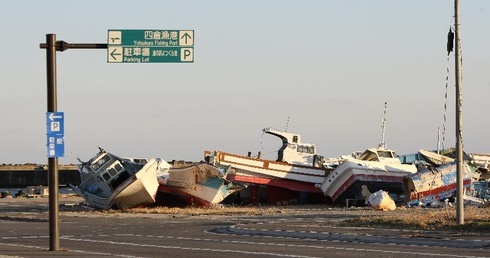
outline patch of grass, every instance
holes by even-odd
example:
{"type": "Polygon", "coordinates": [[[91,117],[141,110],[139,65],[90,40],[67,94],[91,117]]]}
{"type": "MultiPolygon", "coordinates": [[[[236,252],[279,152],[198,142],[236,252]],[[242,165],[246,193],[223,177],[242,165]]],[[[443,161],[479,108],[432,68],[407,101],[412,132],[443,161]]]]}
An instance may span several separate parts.
{"type": "Polygon", "coordinates": [[[98,211],[97,212],[112,214],[119,214],[123,213],[130,214],[162,214],[180,216],[201,216],[212,215],[235,216],[263,216],[286,215],[305,215],[320,214],[325,212],[329,212],[332,208],[327,206],[319,205],[308,205],[296,206],[223,206],[201,207],[189,206],[191,207],[177,207],[157,206],[139,207],[128,209],[113,209],[98,211]]]}
{"type": "Polygon", "coordinates": [[[433,209],[431,208],[404,208],[398,209],[398,212],[388,213],[380,215],[362,216],[357,219],[344,222],[351,225],[362,226],[404,228],[426,230],[451,230],[479,232],[490,232],[490,208],[465,207],[463,215],[464,221],[464,225],[458,225],[456,219],[456,210],[454,206],[450,208],[433,209]]]}
{"type": "Polygon", "coordinates": [[[186,208],[170,207],[161,206],[159,207],[141,207],[128,209],[118,210],[108,210],[102,212],[113,213],[119,213],[142,214],[164,214],[178,216],[200,216],[211,215],[248,216],[252,216],[275,215],[283,213],[282,209],[275,207],[222,207],[224,208],[216,207],[184,207],[186,208]]]}
{"type": "Polygon", "coordinates": [[[456,207],[440,208],[426,208],[418,207],[412,208],[400,207],[393,211],[378,211],[367,207],[363,208],[336,208],[320,205],[315,206],[239,206],[217,207],[188,207],[182,208],[161,206],[143,207],[128,209],[113,209],[95,212],[103,214],[160,214],[175,217],[210,216],[214,215],[221,216],[270,216],[293,215],[318,215],[335,213],[341,218],[342,216],[357,217],[354,219],[349,219],[332,222],[332,225],[343,226],[384,227],[404,229],[425,230],[447,230],[465,232],[490,232],[490,207],[484,208],[479,208],[472,206],[465,207],[464,212],[464,225],[457,225],[456,220],[456,207]]]}

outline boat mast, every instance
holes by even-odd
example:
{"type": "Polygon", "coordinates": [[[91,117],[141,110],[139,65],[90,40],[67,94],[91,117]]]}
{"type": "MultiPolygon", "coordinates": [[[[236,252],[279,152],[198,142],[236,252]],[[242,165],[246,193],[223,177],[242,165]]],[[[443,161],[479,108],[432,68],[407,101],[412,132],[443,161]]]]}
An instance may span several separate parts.
{"type": "Polygon", "coordinates": [[[463,187],[462,166],[463,159],[462,140],[462,113],[461,109],[462,101],[462,73],[461,68],[460,45],[460,23],[459,4],[459,0],[455,0],[454,8],[455,12],[455,60],[456,94],[456,147],[457,175],[457,196],[456,223],[461,225],[464,224],[463,191],[464,191],[463,187]]]}
{"type": "Polygon", "coordinates": [[[437,142],[437,154],[440,154],[441,152],[441,145],[440,138],[441,134],[440,127],[438,127],[437,142]]]}
{"type": "Polygon", "coordinates": [[[385,102],[384,109],[384,113],[382,119],[381,118],[382,126],[381,124],[382,130],[381,141],[378,146],[380,148],[384,148],[386,147],[385,142],[385,137],[386,119],[386,112],[387,102],[385,102]]]}

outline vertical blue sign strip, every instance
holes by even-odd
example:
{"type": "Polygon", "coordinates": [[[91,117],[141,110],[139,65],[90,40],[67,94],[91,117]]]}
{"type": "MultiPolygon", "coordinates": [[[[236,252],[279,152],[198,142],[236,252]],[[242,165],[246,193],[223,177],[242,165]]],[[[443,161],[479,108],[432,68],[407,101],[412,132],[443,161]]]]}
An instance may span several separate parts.
{"type": "Polygon", "coordinates": [[[47,139],[47,157],[49,158],[64,157],[64,137],[62,136],[49,136],[48,134],[47,139]]]}
{"type": "Polygon", "coordinates": [[[47,139],[47,145],[46,143],[47,151],[47,157],[49,158],[64,157],[64,112],[47,112],[46,115],[47,139]]]}

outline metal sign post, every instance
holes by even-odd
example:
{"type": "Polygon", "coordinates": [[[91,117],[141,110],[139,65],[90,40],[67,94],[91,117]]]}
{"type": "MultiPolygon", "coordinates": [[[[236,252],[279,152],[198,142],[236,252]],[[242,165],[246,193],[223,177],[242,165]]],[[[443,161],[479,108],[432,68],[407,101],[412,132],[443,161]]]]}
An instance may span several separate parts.
{"type": "Polygon", "coordinates": [[[49,187],[49,223],[50,251],[56,251],[60,249],[59,238],[59,202],[58,157],[63,157],[64,153],[64,116],[63,112],[57,112],[56,57],[56,51],[63,51],[70,49],[108,49],[108,62],[137,63],[153,62],[180,63],[192,63],[194,60],[194,30],[109,30],[108,40],[109,44],[93,43],[95,44],[78,43],[72,44],[62,41],[56,41],[56,34],[46,34],[46,43],[40,43],[40,49],[46,49],[47,59],[47,128],[48,183],[49,187]],[[107,48],[110,43],[111,49],[107,48]]]}
{"type": "Polygon", "coordinates": [[[56,51],[63,51],[72,48],[86,49],[107,48],[107,44],[69,44],[63,41],[56,41],[56,34],[46,34],[46,43],[40,43],[40,49],[46,49],[47,57],[47,132],[48,141],[47,143],[48,159],[48,176],[49,198],[49,227],[50,251],[56,251],[60,250],[59,237],[59,189],[58,166],[58,157],[65,155],[64,154],[63,112],[57,112],[57,87],[56,64],[56,51]]]}
{"type": "MultiPolygon", "coordinates": [[[[48,160],[48,174],[49,196],[49,227],[50,251],[55,251],[59,250],[59,215],[58,196],[59,198],[58,190],[58,157],[50,157],[48,160]]],[[[46,46],[47,60],[47,112],[57,112],[57,92],[56,61],[56,34],[47,34],[46,37],[47,48],[46,46]]]]}

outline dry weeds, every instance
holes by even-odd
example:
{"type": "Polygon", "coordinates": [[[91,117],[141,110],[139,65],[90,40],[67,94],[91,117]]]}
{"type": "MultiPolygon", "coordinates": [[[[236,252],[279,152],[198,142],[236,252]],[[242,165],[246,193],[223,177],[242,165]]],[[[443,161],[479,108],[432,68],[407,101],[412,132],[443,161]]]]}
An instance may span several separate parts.
{"type": "Polygon", "coordinates": [[[490,208],[480,208],[472,206],[466,206],[463,215],[464,225],[457,225],[456,212],[455,207],[445,208],[406,208],[398,209],[398,212],[383,214],[385,215],[361,216],[359,219],[348,222],[360,226],[380,226],[400,228],[418,229],[427,230],[459,230],[479,232],[490,232],[490,208]]]}
{"type": "Polygon", "coordinates": [[[160,206],[154,207],[144,207],[119,210],[110,210],[104,211],[110,213],[120,213],[120,212],[136,214],[163,214],[181,216],[202,216],[211,215],[234,216],[265,216],[285,214],[311,214],[326,210],[329,208],[317,206],[289,206],[285,207],[271,206],[243,206],[221,207],[184,207],[184,208],[160,206]]]}
{"type": "Polygon", "coordinates": [[[176,217],[203,216],[210,216],[214,215],[223,216],[260,216],[329,214],[333,213],[342,214],[354,214],[360,217],[356,219],[343,221],[341,224],[347,226],[359,226],[382,227],[427,230],[462,230],[472,232],[490,232],[490,208],[480,208],[472,206],[465,207],[464,212],[464,225],[458,225],[456,222],[456,211],[455,207],[441,208],[412,208],[400,207],[393,211],[375,211],[369,207],[359,208],[334,208],[320,205],[314,206],[271,206],[253,207],[249,206],[200,208],[196,207],[176,208],[160,206],[161,207],[152,207],[136,208],[121,210],[109,210],[101,212],[108,213],[149,214],[164,214],[176,217]]]}

